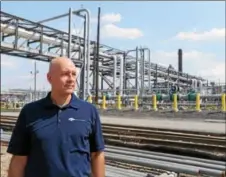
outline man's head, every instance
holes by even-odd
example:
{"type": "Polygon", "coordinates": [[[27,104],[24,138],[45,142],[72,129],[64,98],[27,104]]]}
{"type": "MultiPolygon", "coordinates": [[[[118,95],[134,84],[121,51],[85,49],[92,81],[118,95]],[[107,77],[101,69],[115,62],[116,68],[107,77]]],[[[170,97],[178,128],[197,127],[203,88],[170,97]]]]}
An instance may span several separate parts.
{"type": "Polygon", "coordinates": [[[52,90],[53,91],[61,95],[70,94],[74,92],[76,86],[76,82],[77,70],[74,64],[70,59],[64,57],[61,57],[53,59],[50,63],[49,70],[49,71],[47,75],[47,78],[50,84],[51,84],[52,90]]]}

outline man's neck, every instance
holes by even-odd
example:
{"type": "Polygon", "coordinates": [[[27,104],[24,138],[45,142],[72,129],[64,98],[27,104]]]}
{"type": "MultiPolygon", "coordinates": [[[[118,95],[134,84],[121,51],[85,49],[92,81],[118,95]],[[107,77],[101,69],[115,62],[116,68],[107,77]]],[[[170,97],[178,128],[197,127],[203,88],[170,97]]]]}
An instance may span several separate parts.
{"type": "Polygon", "coordinates": [[[54,104],[59,105],[57,106],[62,106],[66,105],[70,102],[71,98],[71,94],[65,95],[56,94],[55,92],[51,92],[51,98],[54,104]]]}

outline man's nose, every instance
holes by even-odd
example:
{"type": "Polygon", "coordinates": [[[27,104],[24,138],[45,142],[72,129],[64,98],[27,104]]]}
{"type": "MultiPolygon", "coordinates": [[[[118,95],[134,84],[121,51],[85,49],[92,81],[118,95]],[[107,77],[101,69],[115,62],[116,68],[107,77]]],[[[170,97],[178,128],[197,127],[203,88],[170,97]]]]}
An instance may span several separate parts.
{"type": "Polygon", "coordinates": [[[73,74],[69,74],[69,80],[75,80],[75,78],[73,74]]]}

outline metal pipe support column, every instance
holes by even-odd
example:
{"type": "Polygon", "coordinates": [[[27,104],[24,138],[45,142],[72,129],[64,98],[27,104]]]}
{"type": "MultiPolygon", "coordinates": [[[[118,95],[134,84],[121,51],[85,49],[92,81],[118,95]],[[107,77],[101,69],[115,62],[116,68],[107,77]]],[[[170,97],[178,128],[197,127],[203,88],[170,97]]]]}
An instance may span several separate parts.
{"type": "Polygon", "coordinates": [[[116,94],[116,84],[117,70],[117,57],[115,56],[113,56],[114,67],[113,72],[113,95],[115,98],[116,94]]]}
{"type": "Polygon", "coordinates": [[[135,80],[136,94],[137,95],[139,95],[139,77],[140,79],[139,70],[139,66],[140,68],[139,63],[139,51],[137,46],[136,48],[136,69],[135,78],[136,76],[135,80]]]}
{"type": "Polygon", "coordinates": [[[123,94],[123,80],[124,76],[123,78],[124,72],[123,74],[124,69],[124,65],[123,58],[124,57],[120,56],[120,86],[118,87],[120,87],[119,91],[120,89],[119,94],[121,97],[123,94]]]}
{"type": "Polygon", "coordinates": [[[68,58],[71,58],[71,49],[72,35],[72,8],[69,8],[68,24],[68,47],[67,54],[68,58]]]}

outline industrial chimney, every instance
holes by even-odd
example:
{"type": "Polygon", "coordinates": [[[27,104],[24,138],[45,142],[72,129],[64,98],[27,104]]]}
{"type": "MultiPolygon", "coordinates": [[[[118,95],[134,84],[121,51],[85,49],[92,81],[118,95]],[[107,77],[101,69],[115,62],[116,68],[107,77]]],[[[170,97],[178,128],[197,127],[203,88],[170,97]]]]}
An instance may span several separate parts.
{"type": "Polygon", "coordinates": [[[178,71],[182,73],[183,71],[182,57],[183,53],[182,55],[182,49],[179,49],[178,52],[178,71]]]}

